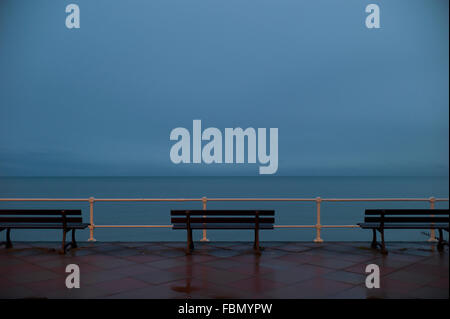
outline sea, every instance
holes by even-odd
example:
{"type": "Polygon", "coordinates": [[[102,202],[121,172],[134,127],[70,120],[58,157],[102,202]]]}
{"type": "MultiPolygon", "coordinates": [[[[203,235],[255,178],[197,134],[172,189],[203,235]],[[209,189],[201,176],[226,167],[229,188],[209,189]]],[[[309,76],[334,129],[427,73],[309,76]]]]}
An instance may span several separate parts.
{"type": "MultiPolygon", "coordinates": [[[[228,177],[0,177],[0,198],[203,198],[317,198],[389,198],[449,198],[449,177],[288,177],[276,176],[228,177]]],[[[99,225],[170,225],[170,209],[202,209],[202,202],[95,202],[94,207],[94,224],[99,225]]],[[[207,202],[207,209],[275,209],[275,225],[316,225],[316,204],[312,202],[257,202],[207,202]]],[[[364,210],[368,208],[430,208],[430,202],[323,202],[321,206],[321,225],[355,225],[364,220],[364,210]]],[[[94,234],[96,241],[186,241],[186,232],[167,228],[96,228],[94,234]]],[[[81,209],[84,221],[89,222],[89,202],[0,202],[0,209],[81,209]]],[[[316,235],[315,229],[302,228],[263,230],[260,236],[262,241],[301,241],[312,242],[316,235]]],[[[371,231],[355,228],[324,228],[321,235],[324,241],[371,241],[371,231]]],[[[60,241],[62,234],[57,230],[11,230],[12,241],[60,241]]],[[[253,232],[242,230],[208,230],[207,237],[210,241],[253,241],[253,232]]],[[[429,234],[428,230],[387,230],[386,241],[427,241],[429,234]]],[[[89,237],[89,229],[77,232],[77,241],[86,241],[89,237]]],[[[448,202],[437,202],[435,208],[448,208],[448,202]]],[[[194,240],[202,239],[202,230],[194,231],[194,240]]],[[[5,230],[0,235],[0,240],[5,240],[5,230]]]]}

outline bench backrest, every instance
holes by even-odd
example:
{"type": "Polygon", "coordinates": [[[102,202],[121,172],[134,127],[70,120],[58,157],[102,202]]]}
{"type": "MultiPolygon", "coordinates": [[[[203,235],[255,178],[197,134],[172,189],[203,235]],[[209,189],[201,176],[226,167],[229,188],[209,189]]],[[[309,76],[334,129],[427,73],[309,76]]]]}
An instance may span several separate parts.
{"type": "Polygon", "coordinates": [[[365,209],[365,223],[434,223],[449,223],[449,209],[380,209],[365,209]]]}
{"type": "Polygon", "coordinates": [[[188,221],[192,224],[258,224],[273,224],[275,220],[273,216],[275,212],[272,210],[171,210],[171,224],[186,224],[188,221]]]}
{"type": "Polygon", "coordinates": [[[81,210],[0,210],[0,223],[55,223],[59,223],[63,224],[68,223],[82,223],[81,210]]]}

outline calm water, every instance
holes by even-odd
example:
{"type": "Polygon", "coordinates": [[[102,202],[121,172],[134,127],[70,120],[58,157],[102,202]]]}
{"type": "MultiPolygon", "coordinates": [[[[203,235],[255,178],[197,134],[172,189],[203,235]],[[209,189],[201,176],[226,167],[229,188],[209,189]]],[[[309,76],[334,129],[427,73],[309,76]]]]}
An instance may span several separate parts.
{"type": "MultiPolygon", "coordinates": [[[[345,198],[396,197],[449,197],[449,177],[258,177],[118,177],[105,178],[101,177],[65,178],[0,178],[0,197],[6,197],[59,198],[57,197],[84,198],[92,196],[100,198],[163,198],[233,197],[324,197],[345,198]]],[[[201,210],[201,203],[123,203],[95,203],[95,223],[99,225],[128,224],[170,224],[170,209],[196,208],[201,210]]],[[[208,208],[276,209],[276,223],[281,225],[296,224],[312,225],[316,223],[315,203],[252,202],[227,203],[208,203],[208,208]]],[[[429,208],[429,203],[322,203],[322,225],[355,224],[362,221],[365,208],[429,208]]],[[[162,241],[185,240],[185,232],[166,229],[95,229],[96,240],[107,241],[162,241]]],[[[271,231],[264,231],[261,236],[262,240],[301,241],[311,241],[315,235],[312,229],[278,229],[271,231]]],[[[89,220],[89,203],[44,203],[34,202],[24,203],[2,202],[0,208],[50,208],[83,209],[83,219],[89,220]]],[[[324,240],[370,240],[371,232],[359,229],[325,229],[321,232],[324,240]]],[[[62,234],[58,231],[16,230],[11,232],[13,240],[60,240],[62,234]]],[[[208,231],[208,237],[212,240],[253,240],[253,233],[249,231],[208,231]]],[[[425,240],[428,238],[420,231],[392,231],[387,232],[387,240],[425,240]]],[[[78,232],[77,238],[81,241],[88,239],[88,230],[78,232]]],[[[436,203],[436,208],[448,208],[448,203],[436,203]]],[[[198,231],[194,236],[199,239],[202,233],[198,231]]],[[[4,240],[4,231],[0,238],[4,240]]]]}

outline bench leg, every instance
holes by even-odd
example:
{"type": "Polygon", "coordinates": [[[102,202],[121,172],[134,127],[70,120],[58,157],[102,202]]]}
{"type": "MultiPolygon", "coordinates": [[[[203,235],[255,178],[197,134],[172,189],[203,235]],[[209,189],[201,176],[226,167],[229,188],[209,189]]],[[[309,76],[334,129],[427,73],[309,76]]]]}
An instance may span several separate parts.
{"type": "Polygon", "coordinates": [[[371,248],[374,249],[378,248],[377,247],[377,240],[376,229],[372,229],[373,231],[373,239],[371,244],[371,248]]]}
{"type": "Polygon", "coordinates": [[[442,229],[438,229],[439,231],[439,240],[437,246],[438,251],[441,252],[444,250],[444,245],[447,244],[447,245],[449,244],[444,241],[443,232],[443,230],[442,229]]]}
{"type": "Polygon", "coordinates": [[[78,247],[76,242],[75,233],[75,229],[72,229],[72,239],[71,246],[72,248],[76,248],[78,247]]]}
{"type": "Polygon", "coordinates": [[[194,250],[194,245],[193,240],[192,229],[190,229],[190,249],[193,250],[194,250]]]}
{"type": "Polygon", "coordinates": [[[384,229],[383,229],[379,232],[381,232],[381,252],[383,255],[387,255],[388,253],[387,249],[386,248],[384,237],[384,229]]]}
{"type": "Polygon", "coordinates": [[[380,246],[380,251],[383,255],[387,255],[388,253],[385,242],[384,237],[384,229],[374,229],[373,231],[374,233],[373,238],[374,238],[372,242],[371,247],[375,249],[379,246],[380,246]],[[381,238],[381,243],[378,243],[376,240],[376,231],[380,232],[381,238]]]}
{"type": "Polygon", "coordinates": [[[72,248],[77,248],[77,245],[75,237],[75,229],[70,229],[66,230],[63,230],[62,249],[60,250],[60,254],[64,254],[67,252],[67,248],[70,246],[72,248]],[[66,241],[67,233],[69,232],[72,231],[72,240],[70,243],[66,243],[66,241]]]}
{"type": "Polygon", "coordinates": [[[6,238],[6,243],[5,248],[11,248],[13,247],[10,237],[10,230],[12,229],[8,228],[7,227],[6,238]]]}
{"type": "Polygon", "coordinates": [[[192,229],[188,229],[187,232],[187,254],[190,254],[194,247],[193,241],[192,238],[192,229]]]}
{"type": "Polygon", "coordinates": [[[70,232],[71,230],[72,232],[72,241],[70,243],[66,243],[64,247],[65,251],[67,251],[67,249],[70,245],[71,249],[73,248],[77,248],[77,245],[75,239],[75,233],[74,235],[75,229],[68,229],[66,233],[70,232]]]}
{"type": "Polygon", "coordinates": [[[66,236],[67,232],[64,228],[63,232],[62,247],[61,252],[60,250],[60,254],[65,254],[66,252],[66,236]]]}
{"type": "Polygon", "coordinates": [[[257,230],[255,230],[255,234],[254,247],[253,247],[255,251],[255,252],[259,254],[260,253],[259,238],[259,231],[257,230]]]}

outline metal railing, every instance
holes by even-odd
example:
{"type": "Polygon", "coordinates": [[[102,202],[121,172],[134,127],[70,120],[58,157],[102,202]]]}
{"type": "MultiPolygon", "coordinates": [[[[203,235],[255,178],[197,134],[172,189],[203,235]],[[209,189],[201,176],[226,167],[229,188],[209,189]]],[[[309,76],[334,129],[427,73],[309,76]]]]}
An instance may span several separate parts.
{"type": "MultiPolygon", "coordinates": [[[[321,206],[322,202],[428,202],[430,205],[430,209],[435,209],[435,202],[448,202],[449,198],[436,198],[432,197],[428,198],[323,198],[319,197],[313,198],[208,198],[206,197],[198,198],[106,198],[97,198],[91,197],[87,198],[0,198],[0,202],[89,202],[89,214],[90,218],[89,225],[89,229],[90,235],[88,241],[95,241],[94,232],[94,228],[171,228],[173,225],[96,225],[94,222],[94,203],[97,202],[202,202],[202,210],[207,210],[207,202],[250,202],[254,201],[263,202],[316,202],[316,225],[274,225],[275,228],[316,228],[316,235],[314,242],[318,243],[323,242],[321,235],[322,228],[359,228],[359,225],[322,225],[321,220],[321,206]]],[[[430,232],[429,241],[436,241],[435,232],[433,228],[430,232]]],[[[206,229],[203,229],[201,241],[208,241],[206,229]]]]}

